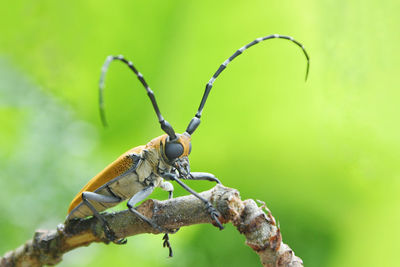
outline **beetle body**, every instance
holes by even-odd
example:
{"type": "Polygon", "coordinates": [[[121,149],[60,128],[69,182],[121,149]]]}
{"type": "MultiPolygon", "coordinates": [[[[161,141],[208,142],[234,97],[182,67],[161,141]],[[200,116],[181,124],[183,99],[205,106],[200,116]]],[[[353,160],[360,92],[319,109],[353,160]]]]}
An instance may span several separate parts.
{"type": "MultiPolygon", "coordinates": [[[[159,187],[164,190],[170,192],[174,191],[172,185],[163,179],[162,174],[177,172],[167,157],[165,152],[166,142],[169,136],[165,134],[151,140],[148,144],[132,148],[123,154],[87,183],[75,197],[70,204],[68,211],[67,221],[74,218],[84,218],[93,214],[89,207],[83,203],[82,192],[92,192],[103,195],[119,198],[121,202],[130,198],[140,191],[149,186],[159,187]]],[[[191,138],[189,134],[185,133],[181,135],[177,135],[177,143],[182,144],[183,152],[175,162],[175,167],[179,163],[190,172],[188,161],[188,156],[190,152],[191,144],[190,145],[191,138]]],[[[105,203],[93,202],[92,204],[98,213],[118,204],[120,202],[112,203],[105,203]]]]}

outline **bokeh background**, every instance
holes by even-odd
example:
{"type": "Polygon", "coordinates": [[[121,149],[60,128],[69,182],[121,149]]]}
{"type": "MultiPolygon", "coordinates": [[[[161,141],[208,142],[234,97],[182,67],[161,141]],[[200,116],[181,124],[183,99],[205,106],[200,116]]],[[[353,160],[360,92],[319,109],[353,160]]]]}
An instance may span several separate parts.
{"type": "MultiPolygon", "coordinates": [[[[122,54],[134,62],[154,91],[163,114],[178,132],[182,132],[196,111],[206,83],[221,63],[238,48],[258,37],[276,33],[290,35],[303,43],[311,56],[310,80],[304,83],[305,59],[299,48],[285,40],[271,40],[252,48],[233,62],[215,83],[204,111],[201,125],[192,138],[191,170],[213,172],[228,186],[239,189],[242,197],[264,200],[280,223],[284,240],[308,266],[397,266],[400,234],[400,126],[399,121],[400,1],[345,1],[341,0],[267,1],[93,1],[25,1],[1,2],[0,36],[0,255],[21,245],[39,228],[53,229],[64,220],[69,202],[85,183],[105,166],[131,147],[143,144],[162,133],[144,89],[128,69],[118,62],[112,64],[108,77],[105,98],[110,127],[103,129],[99,121],[97,85],[101,67],[107,54],[122,54]]],[[[258,257],[244,243],[244,239],[230,224],[223,232],[208,224],[183,228],[171,237],[176,257],[168,259],[166,250],[161,247],[161,235],[143,235],[130,238],[126,246],[95,244],[65,254],[62,266],[260,266],[258,257]]],[[[189,182],[199,192],[213,185],[206,182],[189,182]]],[[[167,194],[160,190],[154,193],[153,198],[165,199],[167,194]]],[[[178,196],[186,193],[175,185],[178,196]]]]}

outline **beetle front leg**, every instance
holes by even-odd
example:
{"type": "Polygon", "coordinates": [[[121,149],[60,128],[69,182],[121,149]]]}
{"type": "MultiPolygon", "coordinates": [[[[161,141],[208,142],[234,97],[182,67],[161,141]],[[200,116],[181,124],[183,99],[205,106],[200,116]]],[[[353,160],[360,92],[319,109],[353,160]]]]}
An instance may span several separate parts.
{"type": "Polygon", "coordinates": [[[196,192],[181,181],[178,179],[177,175],[170,173],[166,173],[162,175],[167,179],[175,181],[187,191],[189,192],[202,201],[206,206],[207,210],[209,213],[211,217],[219,228],[220,230],[224,229],[223,225],[221,223],[218,218],[220,216],[219,212],[215,209],[209,201],[205,199],[196,192]]]}
{"type": "Polygon", "coordinates": [[[189,176],[185,179],[192,180],[205,180],[215,182],[218,184],[222,184],[221,183],[218,178],[216,178],[213,174],[209,173],[201,172],[191,172],[189,176]]]}
{"type": "Polygon", "coordinates": [[[121,199],[117,197],[113,196],[102,195],[97,193],[86,191],[82,193],[82,202],[91,210],[93,214],[98,220],[102,222],[103,230],[105,235],[107,239],[117,244],[126,244],[127,242],[126,238],[118,239],[116,240],[115,234],[105,219],[95,208],[89,201],[89,200],[94,201],[100,203],[117,203],[121,202],[121,199]]]}
{"type": "MultiPolygon", "coordinates": [[[[168,181],[164,181],[160,184],[160,188],[169,193],[168,198],[168,199],[172,199],[173,197],[173,193],[174,189],[173,185],[169,182],[168,181]]],[[[163,237],[164,242],[163,243],[163,247],[168,247],[169,251],[169,257],[173,257],[173,253],[172,248],[169,242],[169,235],[167,232],[163,237]]]]}
{"type": "Polygon", "coordinates": [[[173,185],[169,182],[167,181],[163,181],[159,186],[161,189],[169,193],[168,198],[168,199],[172,199],[173,197],[173,193],[174,189],[173,185]]]}

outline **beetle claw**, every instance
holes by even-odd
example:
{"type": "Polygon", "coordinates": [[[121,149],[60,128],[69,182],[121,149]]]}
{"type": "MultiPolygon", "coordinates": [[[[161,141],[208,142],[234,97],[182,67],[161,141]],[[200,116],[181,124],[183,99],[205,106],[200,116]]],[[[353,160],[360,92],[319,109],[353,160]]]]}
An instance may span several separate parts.
{"type": "Polygon", "coordinates": [[[120,239],[119,239],[113,242],[116,244],[121,245],[127,244],[127,239],[126,238],[122,238],[120,239]]]}
{"type": "Polygon", "coordinates": [[[225,229],[224,228],[222,224],[219,220],[218,217],[220,217],[220,213],[210,204],[212,203],[208,203],[206,204],[207,210],[210,214],[210,215],[214,222],[217,227],[221,230],[225,229]]]}
{"type": "Polygon", "coordinates": [[[169,251],[169,257],[173,257],[173,253],[172,248],[169,242],[169,238],[168,234],[165,234],[163,237],[164,243],[163,241],[163,245],[164,249],[166,247],[168,247],[169,251]]]}
{"type": "Polygon", "coordinates": [[[105,223],[103,227],[104,233],[106,237],[107,240],[114,243],[119,245],[123,245],[127,243],[127,239],[125,238],[119,238],[118,240],[115,234],[111,229],[107,223],[105,223]]]}

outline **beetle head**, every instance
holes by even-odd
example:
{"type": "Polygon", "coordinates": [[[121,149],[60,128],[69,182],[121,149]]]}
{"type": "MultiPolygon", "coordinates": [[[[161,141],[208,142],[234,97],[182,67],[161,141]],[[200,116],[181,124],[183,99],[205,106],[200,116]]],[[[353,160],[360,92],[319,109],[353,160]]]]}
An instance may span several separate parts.
{"type": "Polygon", "coordinates": [[[186,132],[182,134],[176,134],[176,138],[172,140],[168,135],[165,140],[165,144],[163,147],[163,151],[164,157],[168,163],[172,166],[177,169],[181,176],[185,177],[190,174],[190,167],[188,157],[191,151],[191,136],[186,132]]]}

